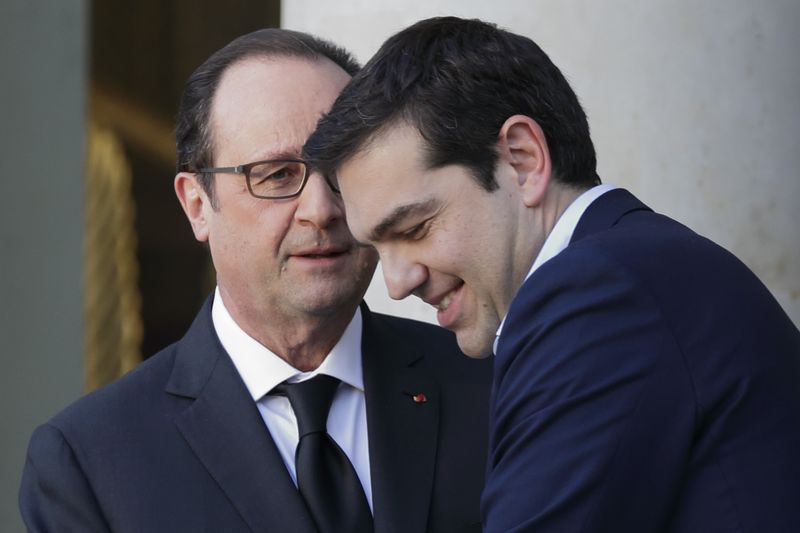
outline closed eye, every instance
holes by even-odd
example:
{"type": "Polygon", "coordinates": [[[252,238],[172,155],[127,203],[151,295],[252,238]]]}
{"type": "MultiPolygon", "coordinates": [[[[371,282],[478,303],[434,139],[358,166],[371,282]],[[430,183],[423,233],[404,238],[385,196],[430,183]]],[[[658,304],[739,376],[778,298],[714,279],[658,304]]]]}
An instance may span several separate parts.
{"type": "Polygon", "coordinates": [[[428,220],[433,218],[440,209],[438,200],[434,198],[427,198],[411,204],[397,206],[379,222],[374,227],[369,233],[368,241],[373,242],[380,242],[384,240],[389,236],[394,239],[405,238],[418,238],[416,234],[423,231],[425,229],[418,226],[427,224],[428,220]],[[423,218],[428,217],[405,232],[399,230],[404,227],[409,223],[416,219],[423,218]]]}
{"type": "Polygon", "coordinates": [[[427,235],[430,224],[430,218],[401,233],[400,238],[404,240],[419,240],[427,235]]]}

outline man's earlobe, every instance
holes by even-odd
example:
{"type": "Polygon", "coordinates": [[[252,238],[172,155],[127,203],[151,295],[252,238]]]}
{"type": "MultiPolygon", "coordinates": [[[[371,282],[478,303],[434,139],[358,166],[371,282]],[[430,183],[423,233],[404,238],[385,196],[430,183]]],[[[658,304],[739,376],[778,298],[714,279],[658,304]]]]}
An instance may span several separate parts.
{"type": "Polygon", "coordinates": [[[207,208],[210,208],[210,200],[197,180],[195,174],[191,173],[182,172],[177,174],[174,180],[174,188],[182,208],[190,223],[195,237],[199,241],[208,241],[208,228],[205,215],[207,208]]]}
{"type": "Polygon", "coordinates": [[[541,203],[551,179],[551,162],[546,138],[543,131],[536,121],[526,115],[514,115],[506,120],[501,128],[498,138],[498,146],[501,158],[505,159],[514,169],[524,204],[529,207],[536,207],[541,203]]]}

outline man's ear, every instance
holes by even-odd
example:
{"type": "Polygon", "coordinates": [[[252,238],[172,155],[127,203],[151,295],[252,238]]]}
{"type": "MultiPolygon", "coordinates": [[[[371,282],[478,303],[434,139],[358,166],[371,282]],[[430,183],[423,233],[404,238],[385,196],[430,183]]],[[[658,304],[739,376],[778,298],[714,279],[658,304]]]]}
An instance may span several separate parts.
{"type": "Polygon", "coordinates": [[[513,168],[517,178],[517,184],[522,194],[523,203],[528,207],[538,206],[542,201],[551,179],[551,161],[546,139],[543,131],[536,121],[525,115],[513,115],[505,121],[498,135],[498,146],[500,158],[508,163],[513,168]]]}
{"type": "Polygon", "coordinates": [[[175,177],[174,182],[174,188],[182,208],[190,223],[196,239],[199,241],[207,241],[209,234],[208,226],[205,215],[207,211],[212,208],[210,200],[203,189],[194,173],[179,172],[175,177]]]}

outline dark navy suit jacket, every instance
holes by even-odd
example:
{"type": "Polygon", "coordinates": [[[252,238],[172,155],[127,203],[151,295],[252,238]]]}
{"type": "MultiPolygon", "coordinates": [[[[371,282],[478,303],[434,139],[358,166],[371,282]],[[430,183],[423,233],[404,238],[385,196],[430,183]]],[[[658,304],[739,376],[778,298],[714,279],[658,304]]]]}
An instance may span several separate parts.
{"type": "MultiPolygon", "coordinates": [[[[313,533],[314,526],[256,406],[214,332],[208,301],[183,339],[154,356],[120,380],[76,402],[33,433],[19,497],[22,514],[29,530],[39,532],[288,532],[313,533]]],[[[376,532],[480,531],[479,500],[485,472],[487,417],[491,369],[486,362],[471,361],[458,351],[453,334],[426,324],[373,314],[363,307],[364,324],[362,345],[370,461],[376,532]],[[422,392],[428,401],[418,404],[411,397],[422,392]]]]}
{"type": "Polygon", "coordinates": [[[614,190],[598,198],[581,217],[569,247],[532,274],[512,301],[497,349],[490,424],[490,468],[482,504],[487,532],[727,532],[800,532],[800,333],[759,280],[733,255],[674,221],[651,211],[625,190],[614,190]]]}

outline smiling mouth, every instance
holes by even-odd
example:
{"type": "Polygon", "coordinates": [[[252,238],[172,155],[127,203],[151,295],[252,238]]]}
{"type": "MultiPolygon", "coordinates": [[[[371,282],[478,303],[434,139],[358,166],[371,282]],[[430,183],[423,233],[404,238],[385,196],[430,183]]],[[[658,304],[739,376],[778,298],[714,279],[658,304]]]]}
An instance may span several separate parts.
{"type": "Polygon", "coordinates": [[[446,295],[435,307],[440,311],[442,311],[446,310],[449,306],[452,300],[452,291],[446,295]]]}
{"type": "Polygon", "coordinates": [[[459,289],[463,286],[463,281],[449,291],[436,303],[427,302],[439,311],[446,311],[452,302],[455,296],[459,289]]]}

